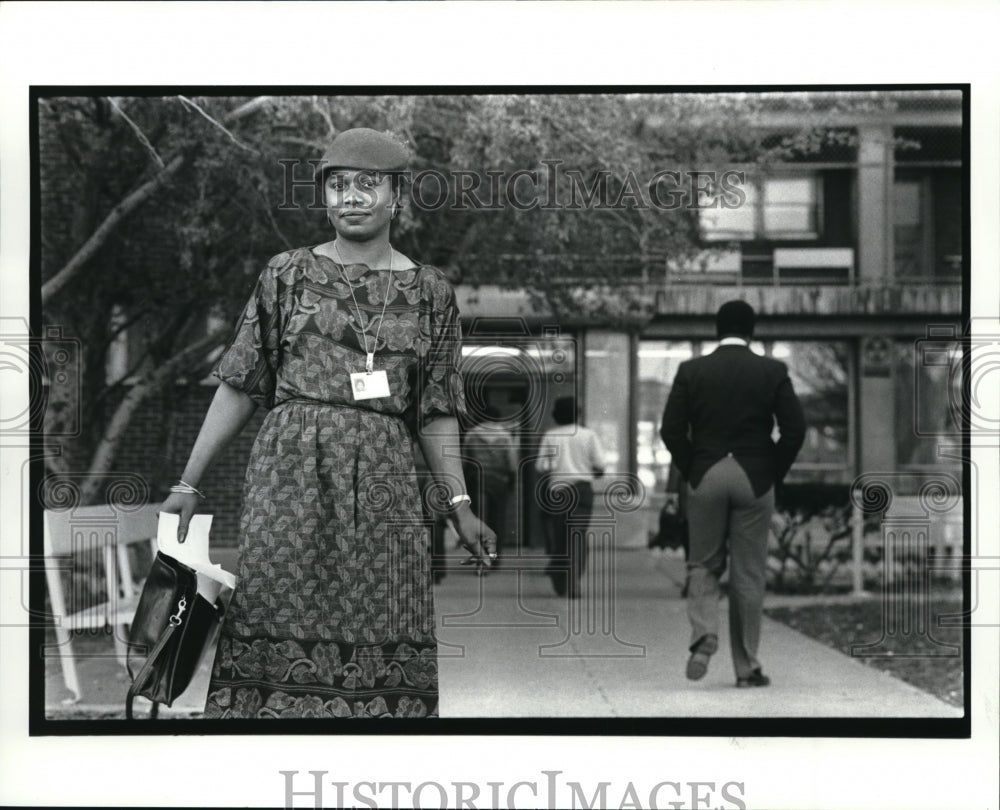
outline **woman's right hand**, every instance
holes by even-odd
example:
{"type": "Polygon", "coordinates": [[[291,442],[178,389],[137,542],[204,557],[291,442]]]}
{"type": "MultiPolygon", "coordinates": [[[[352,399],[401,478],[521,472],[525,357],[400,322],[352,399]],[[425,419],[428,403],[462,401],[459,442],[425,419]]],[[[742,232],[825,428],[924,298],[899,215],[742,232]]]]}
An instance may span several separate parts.
{"type": "Polygon", "coordinates": [[[497,555],[494,550],[496,546],[496,535],[489,527],[478,518],[469,506],[465,504],[459,508],[448,517],[459,538],[459,544],[473,555],[464,564],[475,564],[477,573],[480,577],[493,565],[497,555]]]}
{"type": "Polygon", "coordinates": [[[193,493],[171,493],[160,507],[160,512],[179,515],[177,538],[179,543],[184,543],[186,538],[190,521],[195,512],[200,497],[193,493]]]}

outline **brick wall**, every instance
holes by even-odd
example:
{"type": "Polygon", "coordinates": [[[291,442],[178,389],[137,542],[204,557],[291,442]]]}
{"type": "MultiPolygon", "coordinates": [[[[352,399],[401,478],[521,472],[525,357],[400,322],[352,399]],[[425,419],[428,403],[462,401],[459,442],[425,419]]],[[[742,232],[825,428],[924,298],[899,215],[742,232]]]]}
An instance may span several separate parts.
{"type": "MultiPolygon", "coordinates": [[[[149,483],[151,501],[160,501],[169,494],[169,486],[176,482],[183,469],[216,389],[206,384],[177,387],[147,400],[131,422],[115,465],[116,470],[139,474],[149,483]]],[[[198,510],[213,514],[212,543],[220,547],[231,547],[237,544],[244,478],[252,444],[267,411],[260,408],[241,433],[219,457],[199,486],[208,498],[198,510]]]]}

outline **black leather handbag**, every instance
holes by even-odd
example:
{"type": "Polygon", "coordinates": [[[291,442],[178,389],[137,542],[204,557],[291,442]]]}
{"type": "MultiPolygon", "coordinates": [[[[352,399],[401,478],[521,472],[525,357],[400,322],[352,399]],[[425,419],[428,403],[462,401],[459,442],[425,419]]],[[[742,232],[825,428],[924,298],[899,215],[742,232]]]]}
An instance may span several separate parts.
{"type": "Polygon", "coordinates": [[[130,630],[127,667],[132,682],[126,697],[126,719],[133,720],[133,701],[137,695],[153,701],[151,717],[155,719],[160,702],[170,706],[188,687],[204,655],[214,646],[224,613],[224,606],[220,599],[214,605],[197,593],[197,576],[194,569],[165,554],[158,552],[145,582],[130,630]]]}

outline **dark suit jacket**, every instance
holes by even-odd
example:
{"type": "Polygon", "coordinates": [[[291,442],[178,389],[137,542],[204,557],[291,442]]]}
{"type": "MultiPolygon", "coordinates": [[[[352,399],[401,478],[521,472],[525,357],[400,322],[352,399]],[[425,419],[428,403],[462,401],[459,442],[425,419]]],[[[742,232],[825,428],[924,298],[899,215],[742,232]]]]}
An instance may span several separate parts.
{"type": "Polygon", "coordinates": [[[730,453],[745,471],[758,498],[785,477],[805,439],[805,422],[801,406],[795,394],[784,363],[757,355],[743,345],[726,345],[705,356],[685,361],[680,365],[665,407],[660,435],[681,472],[693,488],[697,487],[707,470],[730,453]],[[781,434],[777,443],[771,438],[775,417],[781,434]]]}

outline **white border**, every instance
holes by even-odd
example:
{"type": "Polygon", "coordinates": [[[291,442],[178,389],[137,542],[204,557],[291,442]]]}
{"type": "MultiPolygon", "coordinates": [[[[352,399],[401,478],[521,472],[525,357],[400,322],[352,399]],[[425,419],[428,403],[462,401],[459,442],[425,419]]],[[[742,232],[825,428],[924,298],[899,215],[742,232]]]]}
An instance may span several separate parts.
{"type": "MultiPolygon", "coordinates": [[[[983,318],[983,334],[997,331],[998,275],[1000,74],[996,57],[997,6],[992,3],[581,3],[320,4],[316,3],[3,3],[0,7],[0,248],[0,317],[26,315],[28,238],[28,86],[32,84],[282,85],[515,84],[729,84],[973,82],[973,318],[983,318]]],[[[274,806],[284,801],[280,770],[327,770],[333,780],[537,781],[543,769],[564,770],[562,778],[584,782],[743,781],[749,808],[924,808],[997,806],[998,630],[974,631],[973,711],[975,736],[971,741],[776,739],[401,738],[251,737],[207,738],[27,738],[27,689],[23,630],[0,627],[0,804],[274,806]]],[[[24,453],[7,448],[0,459],[2,555],[19,555],[21,545],[19,480],[24,453]]],[[[981,492],[1000,492],[995,447],[976,452],[981,492]]],[[[996,614],[998,576],[986,574],[985,605],[996,614]]],[[[997,529],[995,505],[978,503],[980,526],[997,529]]],[[[18,612],[16,588],[0,589],[0,610],[18,612]]],[[[1000,413],[995,384],[981,391],[988,413],[1000,413]]],[[[979,552],[997,555],[997,537],[983,533],[979,552]]]]}

